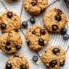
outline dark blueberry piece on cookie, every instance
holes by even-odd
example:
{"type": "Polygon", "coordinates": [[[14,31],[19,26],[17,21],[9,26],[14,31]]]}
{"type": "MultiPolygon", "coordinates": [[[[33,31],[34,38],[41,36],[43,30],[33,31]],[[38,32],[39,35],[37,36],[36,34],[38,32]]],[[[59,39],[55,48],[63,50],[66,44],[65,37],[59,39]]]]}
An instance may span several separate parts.
{"type": "Polygon", "coordinates": [[[42,46],[44,46],[44,41],[41,37],[38,41],[38,44],[42,46]]]}
{"type": "Polygon", "coordinates": [[[58,27],[57,25],[52,25],[52,30],[55,31],[59,28],[58,27]]]}
{"type": "Polygon", "coordinates": [[[54,68],[56,64],[57,66],[57,61],[56,60],[52,60],[49,64],[49,66],[53,68],[53,66],[54,68]]]}
{"type": "Polygon", "coordinates": [[[43,13],[45,10],[46,9],[42,10],[44,9],[41,9],[41,13],[43,13]]]}
{"type": "Polygon", "coordinates": [[[57,9],[57,14],[60,15],[62,14],[62,11],[59,9],[57,9]]]}
{"type": "Polygon", "coordinates": [[[1,25],[1,29],[4,30],[6,29],[6,24],[2,23],[1,25]]]}
{"type": "Polygon", "coordinates": [[[5,46],[5,50],[10,51],[12,49],[7,47],[7,46],[5,46]]]}
{"type": "Polygon", "coordinates": [[[53,54],[61,53],[60,52],[60,50],[58,48],[54,48],[53,50],[53,54]]]}
{"type": "Polygon", "coordinates": [[[63,39],[66,40],[68,40],[69,39],[69,35],[68,34],[64,34],[66,35],[63,35],[63,39]]]}
{"type": "Polygon", "coordinates": [[[31,34],[36,34],[35,30],[31,32],[33,33],[31,34]]]}
{"type": "Polygon", "coordinates": [[[28,24],[27,21],[23,21],[22,23],[22,27],[25,28],[27,28],[28,24]]]}
{"type": "Polygon", "coordinates": [[[55,18],[55,20],[59,21],[58,22],[62,20],[61,16],[60,15],[56,15],[55,18]]]}
{"type": "Polygon", "coordinates": [[[40,32],[40,34],[44,35],[46,33],[45,30],[46,29],[41,29],[40,32]]]}
{"type": "Polygon", "coordinates": [[[30,21],[33,25],[35,23],[35,19],[36,18],[32,17],[31,16],[30,21]]]}
{"type": "Polygon", "coordinates": [[[31,5],[32,3],[32,7],[33,6],[37,5],[37,0],[32,0],[31,5]]]}
{"type": "Polygon", "coordinates": [[[17,45],[15,46],[17,50],[21,49],[21,46],[17,45]]]}
{"type": "Polygon", "coordinates": [[[6,46],[9,46],[11,44],[8,40],[6,43],[6,46]]]}
{"type": "Polygon", "coordinates": [[[20,65],[20,69],[26,69],[28,68],[24,65],[20,65]]]}
{"type": "Polygon", "coordinates": [[[67,33],[67,29],[65,28],[64,27],[61,31],[62,36],[63,35],[67,33]]]}
{"type": "Polygon", "coordinates": [[[12,65],[9,63],[7,63],[5,68],[8,69],[12,69],[12,65]]]}
{"type": "Polygon", "coordinates": [[[8,11],[10,12],[7,12],[7,16],[8,18],[12,18],[13,15],[12,12],[8,11]]]}
{"type": "Polygon", "coordinates": [[[60,61],[60,65],[62,68],[65,64],[65,61],[61,62],[60,61]]]}
{"type": "Polygon", "coordinates": [[[32,60],[35,62],[39,61],[38,60],[38,56],[33,56],[32,60]]]}

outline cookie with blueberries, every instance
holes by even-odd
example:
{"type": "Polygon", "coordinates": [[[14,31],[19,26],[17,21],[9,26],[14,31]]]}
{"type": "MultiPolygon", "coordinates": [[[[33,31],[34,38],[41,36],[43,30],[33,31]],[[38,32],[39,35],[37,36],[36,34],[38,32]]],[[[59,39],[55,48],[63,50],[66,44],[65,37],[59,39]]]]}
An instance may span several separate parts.
{"type": "Polygon", "coordinates": [[[13,55],[15,56],[11,56],[6,63],[5,68],[6,69],[29,69],[29,64],[25,57],[21,55],[13,55]]]}
{"type": "Polygon", "coordinates": [[[9,54],[13,54],[17,52],[21,49],[22,45],[22,41],[21,37],[17,32],[11,31],[7,33],[5,33],[1,36],[0,37],[0,47],[3,52],[9,54]]]}
{"type": "Polygon", "coordinates": [[[15,13],[10,11],[6,11],[1,15],[0,20],[1,20],[0,23],[0,28],[3,33],[9,32],[9,31],[13,30],[18,31],[20,28],[21,24],[21,20],[19,16],[15,13]]]}
{"type": "Polygon", "coordinates": [[[27,12],[31,14],[31,15],[35,15],[35,16],[39,15],[44,12],[45,8],[46,9],[48,5],[48,0],[24,0],[23,2],[23,6],[27,12]]]}
{"type": "Polygon", "coordinates": [[[60,69],[61,66],[62,68],[65,64],[66,57],[66,53],[61,47],[57,46],[52,46],[50,47],[43,53],[41,57],[42,57],[42,60],[48,69],[60,69]]]}
{"type": "Polygon", "coordinates": [[[37,25],[38,26],[34,26],[28,29],[26,33],[26,37],[27,43],[30,49],[34,51],[38,51],[44,48],[49,42],[50,37],[47,31],[42,27],[37,25]]]}
{"type": "Polygon", "coordinates": [[[67,22],[67,18],[65,14],[64,14],[62,10],[55,8],[51,10],[49,10],[49,11],[45,13],[43,20],[43,22],[45,26],[49,32],[57,33],[61,31],[65,26],[67,22]]]}

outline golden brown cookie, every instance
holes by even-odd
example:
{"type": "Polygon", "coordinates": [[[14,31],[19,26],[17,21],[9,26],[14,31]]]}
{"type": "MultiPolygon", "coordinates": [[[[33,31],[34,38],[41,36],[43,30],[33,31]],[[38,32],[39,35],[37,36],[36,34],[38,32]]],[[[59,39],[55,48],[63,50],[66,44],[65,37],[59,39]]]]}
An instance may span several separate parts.
{"type": "Polygon", "coordinates": [[[48,4],[48,0],[24,0],[23,2],[23,6],[27,12],[33,15],[37,15],[36,16],[40,14],[47,8],[48,4]]]}
{"type": "Polygon", "coordinates": [[[52,46],[48,48],[42,55],[42,60],[47,67],[49,69],[60,69],[60,67],[63,67],[65,63],[66,57],[66,53],[61,47],[57,46],[52,46]]]}
{"type": "Polygon", "coordinates": [[[67,20],[66,15],[59,9],[55,8],[45,13],[43,20],[44,24],[48,31],[56,33],[56,32],[60,32],[62,28],[64,28],[67,22],[67,20]]]}
{"type": "Polygon", "coordinates": [[[7,33],[5,33],[1,36],[0,37],[0,47],[3,52],[9,54],[13,54],[17,52],[21,49],[22,45],[22,41],[21,37],[17,32],[11,31],[7,33]]]}
{"type": "Polygon", "coordinates": [[[20,28],[21,22],[20,17],[15,13],[10,11],[6,11],[1,15],[0,19],[1,21],[0,22],[0,26],[1,30],[3,33],[8,32],[12,30],[18,31],[20,28]]]}
{"type": "Polygon", "coordinates": [[[39,26],[33,26],[33,27],[28,29],[26,33],[26,37],[27,43],[30,49],[35,50],[33,51],[38,51],[42,49],[42,47],[43,49],[45,45],[46,46],[49,42],[50,37],[48,33],[43,27],[39,26]]]}
{"type": "Polygon", "coordinates": [[[7,62],[5,68],[6,69],[29,69],[29,64],[25,57],[21,55],[13,55],[15,56],[11,56],[7,62]]]}

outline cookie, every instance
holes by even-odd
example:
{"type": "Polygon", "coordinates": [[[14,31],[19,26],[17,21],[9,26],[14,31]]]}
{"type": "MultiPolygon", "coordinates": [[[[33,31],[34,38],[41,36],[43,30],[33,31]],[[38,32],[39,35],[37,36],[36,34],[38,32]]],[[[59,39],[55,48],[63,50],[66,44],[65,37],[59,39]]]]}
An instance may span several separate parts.
{"type": "Polygon", "coordinates": [[[61,47],[57,46],[52,46],[48,48],[42,55],[42,60],[47,67],[49,69],[60,69],[61,66],[62,68],[65,64],[66,57],[66,53],[61,47]]]}
{"type": "Polygon", "coordinates": [[[20,25],[21,22],[20,17],[15,13],[10,11],[6,11],[1,15],[0,20],[1,20],[0,25],[1,31],[4,33],[8,32],[12,30],[18,31],[20,28],[21,23],[20,25]]]}
{"type": "Polygon", "coordinates": [[[1,36],[0,37],[0,47],[3,52],[9,54],[13,54],[20,50],[22,46],[22,41],[21,37],[17,32],[11,31],[7,33],[5,33],[1,36]]]}
{"type": "Polygon", "coordinates": [[[26,33],[26,37],[27,43],[30,49],[35,51],[39,51],[40,50],[45,46],[48,44],[50,37],[48,33],[43,27],[39,26],[33,26],[33,27],[28,29],[26,33]]]}
{"type": "Polygon", "coordinates": [[[12,2],[16,2],[18,0],[7,0],[5,1],[12,2]]]}
{"type": "Polygon", "coordinates": [[[59,9],[55,8],[45,13],[43,20],[45,26],[49,32],[53,32],[56,33],[60,32],[62,28],[64,28],[67,22],[67,18],[65,14],[63,13],[64,12],[59,9]]]}
{"type": "Polygon", "coordinates": [[[35,15],[35,16],[39,15],[47,8],[48,4],[48,0],[24,0],[23,2],[23,6],[27,12],[31,14],[31,15],[35,15]]]}
{"type": "Polygon", "coordinates": [[[29,69],[29,64],[25,57],[21,55],[13,55],[15,56],[11,56],[7,62],[5,66],[5,69],[29,69]]]}

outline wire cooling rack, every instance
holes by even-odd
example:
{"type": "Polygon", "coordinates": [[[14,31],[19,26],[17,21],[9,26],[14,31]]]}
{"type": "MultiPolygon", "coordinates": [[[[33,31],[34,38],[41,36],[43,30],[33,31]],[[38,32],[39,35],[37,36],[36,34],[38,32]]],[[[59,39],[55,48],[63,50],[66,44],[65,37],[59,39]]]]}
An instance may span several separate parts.
{"type": "MultiPolygon", "coordinates": [[[[34,52],[29,49],[27,45],[26,40],[24,35],[25,35],[27,29],[23,29],[19,30],[19,32],[20,36],[21,35],[23,42],[23,44],[21,45],[23,45],[21,49],[17,54],[21,54],[25,56],[27,59],[29,63],[30,67],[30,69],[39,69],[37,68],[42,69],[46,69],[46,68],[42,61],[41,62],[37,64],[33,63],[34,62],[30,59],[35,55],[37,55],[39,58],[40,59],[41,54],[48,48],[46,47],[53,46],[60,46],[67,52],[67,56],[66,65],[62,68],[60,69],[69,69],[69,64],[68,66],[69,62],[69,55],[68,57],[69,53],[68,47],[69,43],[69,40],[65,41],[63,39],[61,35],[59,34],[50,34],[50,41],[48,45],[49,46],[47,46],[37,53],[34,52]]],[[[7,0],[0,0],[0,14],[2,14],[5,10],[9,10],[15,12],[20,16],[21,20],[22,21],[26,21],[32,16],[30,15],[26,12],[22,6],[22,2],[24,1],[20,0],[18,2],[14,3],[9,3],[5,1],[7,0]]],[[[49,2],[49,5],[45,12],[46,12],[51,9],[54,8],[61,8],[59,9],[63,10],[63,11],[66,15],[68,19],[69,17],[69,13],[67,12],[69,12],[66,6],[66,5],[63,0],[49,0],[48,4],[49,2]]],[[[0,51],[0,69],[5,69],[5,64],[6,62],[10,56],[5,54],[4,53],[0,51]]],[[[34,25],[40,25],[44,27],[43,24],[42,20],[44,13],[42,14],[40,16],[36,17],[35,16],[36,22],[34,25]]],[[[32,27],[33,25],[28,22],[29,26],[28,24],[28,28],[32,27]]],[[[69,30],[69,23],[68,22],[66,26],[67,30],[69,30]]],[[[69,35],[69,31],[67,32],[69,35]]],[[[0,34],[1,36],[1,32],[0,34]]]]}

